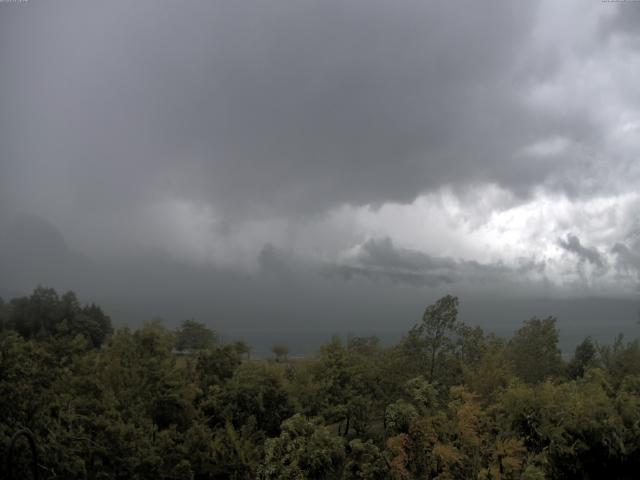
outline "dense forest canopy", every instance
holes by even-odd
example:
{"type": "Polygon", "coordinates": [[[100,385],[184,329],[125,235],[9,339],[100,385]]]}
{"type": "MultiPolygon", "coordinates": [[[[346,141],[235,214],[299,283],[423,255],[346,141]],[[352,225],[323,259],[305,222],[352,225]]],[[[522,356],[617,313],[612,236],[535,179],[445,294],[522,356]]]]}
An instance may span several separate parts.
{"type": "MultiPolygon", "coordinates": [[[[529,318],[510,339],[500,338],[458,320],[458,298],[447,295],[426,308],[420,321],[395,345],[384,347],[376,337],[335,338],[312,356],[302,359],[289,358],[287,345],[273,345],[273,359],[252,359],[249,346],[241,342],[221,343],[215,331],[191,318],[172,331],[156,319],[137,329],[113,329],[109,317],[96,305],[83,305],[72,292],[60,295],[52,289],[38,288],[29,296],[0,302],[0,448],[4,467],[9,439],[19,429],[28,428],[37,439],[39,478],[90,479],[293,479],[558,479],[635,478],[640,465],[640,343],[619,338],[611,345],[603,345],[586,338],[567,362],[560,356],[555,318],[529,318]]],[[[17,478],[29,478],[29,461],[26,445],[20,442],[12,466],[17,478]]]]}

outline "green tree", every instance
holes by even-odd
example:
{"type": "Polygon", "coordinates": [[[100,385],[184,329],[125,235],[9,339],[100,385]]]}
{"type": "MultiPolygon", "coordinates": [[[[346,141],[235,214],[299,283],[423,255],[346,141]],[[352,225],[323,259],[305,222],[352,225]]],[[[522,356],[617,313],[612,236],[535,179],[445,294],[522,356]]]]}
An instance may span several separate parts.
{"type": "Polygon", "coordinates": [[[29,339],[33,338],[46,339],[50,337],[54,331],[56,326],[61,321],[61,310],[60,299],[56,291],[51,288],[46,288],[38,286],[29,297],[15,298],[11,300],[11,314],[9,320],[9,327],[17,332],[24,337],[29,339]]]}
{"type": "Polygon", "coordinates": [[[8,322],[9,310],[8,306],[4,300],[0,297],[0,334],[8,328],[8,322]]]}
{"type": "Polygon", "coordinates": [[[390,468],[378,447],[370,441],[363,442],[360,438],[350,441],[347,447],[347,455],[342,475],[342,480],[384,480],[389,478],[390,468]]]}
{"type": "Polygon", "coordinates": [[[399,400],[388,406],[386,412],[384,422],[386,436],[396,436],[404,433],[408,433],[413,423],[419,416],[417,409],[410,403],[404,400],[399,400]]]}
{"type": "Polygon", "coordinates": [[[527,383],[538,383],[549,377],[560,375],[563,370],[563,365],[560,351],[558,347],[558,333],[556,327],[556,319],[552,317],[544,319],[533,318],[524,322],[523,326],[515,334],[508,344],[509,358],[513,366],[515,374],[527,383]]]}
{"type": "Polygon", "coordinates": [[[587,368],[597,365],[597,351],[591,337],[587,337],[577,346],[573,357],[567,366],[567,373],[570,379],[574,379],[581,378],[584,374],[587,368]]]}
{"type": "Polygon", "coordinates": [[[192,319],[188,319],[183,321],[181,325],[176,332],[176,339],[175,348],[180,351],[193,351],[208,350],[213,348],[217,341],[217,335],[215,331],[208,328],[204,323],[198,322],[192,319]]]}
{"type": "Polygon", "coordinates": [[[454,379],[459,377],[460,361],[457,351],[461,344],[459,340],[463,325],[457,318],[458,306],[458,298],[448,294],[426,308],[420,324],[415,325],[404,340],[403,345],[408,364],[407,369],[417,375],[424,374],[429,382],[441,381],[448,384],[454,379]]]}
{"type": "Polygon", "coordinates": [[[272,353],[276,356],[275,357],[276,362],[286,362],[289,352],[289,348],[285,345],[274,345],[271,349],[272,353]]]}
{"type": "Polygon", "coordinates": [[[636,376],[640,375],[640,341],[636,339],[625,343],[623,334],[619,334],[611,346],[603,346],[599,347],[599,355],[605,368],[611,377],[612,383],[616,388],[621,385],[627,376],[636,376]]]}
{"type": "Polygon", "coordinates": [[[283,375],[281,370],[273,365],[263,364],[245,363],[239,367],[225,387],[226,418],[232,421],[234,427],[239,428],[251,420],[255,422],[256,428],[270,436],[277,435],[280,431],[280,424],[294,413],[285,388],[283,375]]]}
{"type": "Polygon", "coordinates": [[[314,367],[314,380],[318,386],[318,398],[320,414],[330,423],[345,422],[344,434],[348,433],[350,426],[352,409],[350,409],[350,400],[356,395],[353,366],[350,361],[349,355],[339,337],[335,337],[327,344],[322,346],[314,367]]]}
{"type": "Polygon", "coordinates": [[[212,451],[201,460],[206,463],[204,471],[209,474],[206,478],[216,479],[221,478],[233,480],[254,480],[257,474],[257,470],[261,463],[264,454],[263,447],[265,440],[264,433],[257,431],[254,423],[250,422],[239,428],[236,428],[228,421],[224,426],[215,430],[212,442],[212,451]]]}
{"type": "Polygon", "coordinates": [[[485,401],[494,401],[500,394],[503,389],[507,387],[514,375],[512,369],[506,343],[503,339],[492,337],[487,341],[483,354],[474,365],[470,365],[465,368],[465,384],[471,387],[473,391],[481,396],[485,401]]]}
{"type": "Polygon", "coordinates": [[[201,390],[206,391],[211,385],[222,385],[233,376],[237,368],[241,365],[242,361],[241,355],[243,350],[239,350],[237,344],[224,345],[209,351],[199,352],[196,362],[196,374],[201,390]]]}
{"type": "Polygon", "coordinates": [[[265,460],[258,470],[258,480],[291,480],[296,479],[319,480],[326,480],[339,479],[345,455],[345,446],[342,438],[331,433],[329,429],[324,427],[320,418],[307,419],[298,413],[282,423],[282,432],[278,437],[267,440],[265,446],[265,460]]]}
{"type": "Polygon", "coordinates": [[[29,297],[13,298],[5,312],[5,327],[14,330],[25,338],[49,341],[52,338],[70,340],[81,334],[86,338],[90,346],[96,348],[102,345],[106,339],[113,331],[110,318],[97,306],[93,304],[82,306],[74,293],[70,291],[60,297],[54,289],[37,287],[29,297]]]}

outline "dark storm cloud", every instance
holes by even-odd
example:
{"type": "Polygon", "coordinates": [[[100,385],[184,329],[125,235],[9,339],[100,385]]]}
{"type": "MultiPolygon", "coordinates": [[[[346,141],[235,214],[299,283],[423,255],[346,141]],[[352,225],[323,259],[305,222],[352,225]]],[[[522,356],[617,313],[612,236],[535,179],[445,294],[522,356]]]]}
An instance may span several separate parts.
{"type": "Polygon", "coordinates": [[[274,215],[284,211],[319,212],[341,203],[380,204],[386,201],[408,202],[420,193],[445,184],[462,185],[477,181],[497,182],[520,192],[536,185],[561,166],[518,157],[517,149],[550,134],[589,138],[593,133],[587,120],[571,116],[543,119],[527,111],[520,101],[521,87],[529,81],[529,69],[519,61],[535,18],[534,4],[461,2],[297,1],[271,2],[32,2],[25,8],[3,8],[1,57],[9,91],[3,119],[12,121],[5,166],[21,205],[78,212],[83,218],[94,212],[115,210],[168,195],[206,199],[232,218],[243,213],[274,215]]]}
{"type": "MultiPolygon", "coordinates": [[[[0,292],[5,296],[24,294],[39,283],[78,290],[82,298],[102,302],[122,322],[158,315],[178,319],[194,316],[223,326],[305,328],[322,323],[385,326],[396,321],[412,323],[427,303],[446,293],[477,295],[544,297],[546,264],[529,255],[514,266],[465,260],[402,248],[385,239],[388,229],[367,242],[368,232],[320,232],[334,258],[324,261],[273,243],[259,250],[256,271],[222,267],[208,256],[209,243],[235,241],[234,232],[243,232],[251,256],[272,236],[241,228],[251,221],[274,220],[272,230],[310,223],[334,207],[408,203],[422,193],[449,187],[461,199],[480,184],[497,184],[507,190],[505,204],[541,188],[587,197],[599,189],[615,194],[621,181],[633,182],[616,156],[602,149],[607,136],[601,127],[608,119],[586,109],[593,97],[564,97],[597,75],[581,76],[574,60],[551,52],[562,35],[551,36],[552,48],[538,47],[536,34],[549,23],[534,2],[338,0],[216,1],[34,1],[0,3],[0,292]],[[206,212],[192,223],[173,221],[193,213],[189,208],[169,210],[182,200],[206,212]],[[335,257],[359,242],[357,253],[341,264],[335,257]],[[180,262],[176,255],[192,248],[199,251],[180,262]],[[150,245],[179,245],[185,248],[150,249],[150,245]],[[173,238],[165,243],[148,241],[153,236],[173,238]],[[170,236],[182,228],[186,235],[170,236]]],[[[597,37],[576,49],[596,75],[604,57],[597,37]]],[[[521,318],[522,310],[497,306],[467,310],[475,318],[521,318]]],[[[637,248],[616,246],[619,271],[638,272],[637,248]]],[[[477,198],[463,216],[488,218],[497,204],[477,198]]],[[[597,251],[583,246],[566,238],[564,248],[598,266],[597,251]]],[[[630,26],[619,11],[601,29],[612,38],[630,26]]],[[[563,24],[553,27],[570,33],[572,25],[563,24]]],[[[575,54],[570,40],[564,53],[575,54]]]]}
{"type": "Polygon", "coordinates": [[[606,265],[603,258],[598,249],[585,247],[577,236],[569,233],[566,237],[566,239],[560,238],[558,240],[558,245],[567,251],[574,254],[582,261],[587,261],[593,265],[602,268],[606,265]]]}

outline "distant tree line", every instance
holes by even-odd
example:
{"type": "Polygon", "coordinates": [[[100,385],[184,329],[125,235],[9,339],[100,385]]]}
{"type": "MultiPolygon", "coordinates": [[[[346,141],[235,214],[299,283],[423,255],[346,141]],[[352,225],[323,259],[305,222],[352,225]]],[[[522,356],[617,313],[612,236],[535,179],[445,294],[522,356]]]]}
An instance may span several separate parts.
{"type": "MultiPolygon", "coordinates": [[[[587,337],[567,363],[560,356],[555,318],[530,319],[508,340],[462,323],[458,318],[458,298],[447,295],[428,307],[419,322],[395,345],[384,348],[376,337],[335,338],[308,359],[290,359],[285,345],[273,346],[274,360],[251,360],[246,343],[221,343],[214,330],[195,320],[186,320],[174,331],[155,320],[137,329],[113,329],[109,317],[96,305],[82,305],[71,291],[59,296],[53,289],[37,288],[32,295],[0,303],[0,470],[6,464],[6,444],[17,429],[29,428],[38,444],[40,479],[258,479],[262,480],[497,479],[632,479],[640,469],[640,343],[619,338],[611,345],[600,345],[587,337]]],[[[26,447],[15,460],[16,478],[30,478],[26,447]]]]}
{"type": "Polygon", "coordinates": [[[73,292],[67,292],[60,297],[54,289],[38,287],[33,292],[31,296],[15,298],[5,304],[0,298],[0,330],[14,331],[27,340],[53,341],[63,338],[72,338],[80,335],[94,347],[100,347],[108,336],[113,332],[110,319],[97,305],[93,304],[82,306],[73,292]]]}

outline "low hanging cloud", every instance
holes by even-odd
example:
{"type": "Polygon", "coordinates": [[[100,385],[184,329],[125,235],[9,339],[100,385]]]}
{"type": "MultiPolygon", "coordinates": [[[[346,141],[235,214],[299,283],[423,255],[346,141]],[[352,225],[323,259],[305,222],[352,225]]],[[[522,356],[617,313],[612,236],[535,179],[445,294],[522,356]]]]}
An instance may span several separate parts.
{"type": "Polygon", "coordinates": [[[603,257],[597,249],[593,248],[588,248],[582,245],[579,238],[576,236],[571,234],[567,234],[566,239],[560,238],[558,240],[558,245],[565,250],[574,254],[579,258],[581,262],[586,261],[601,269],[605,267],[605,262],[603,257]]]}
{"type": "Polygon", "coordinates": [[[387,279],[397,283],[403,283],[433,287],[447,285],[453,286],[468,283],[472,284],[486,282],[494,285],[514,278],[523,283],[527,282],[529,273],[544,274],[544,263],[520,260],[517,266],[511,267],[501,263],[484,264],[476,261],[458,260],[447,257],[435,257],[419,251],[395,246],[389,237],[375,239],[370,239],[352,249],[345,257],[342,264],[336,265],[328,272],[335,272],[346,278],[361,276],[372,279],[387,279]]]}
{"type": "Polygon", "coordinates": [[[314,332],[320,336],[349,331],[360,334],[390,332],[400,336],[419,320],[425,306],[448,292],[461,298],[461,320],[501,333],[509,333],[531,316],[558,315],[561,328],[573,328],[582,336],[590,332],[596,333],[635,324],[638,306],[637,299],[566,295],[566,291],[544,280],[546,265],[525,259],[510,266],[434,257],[396,244],[384,237],[371,239],[349,250],[341,262],[323,262],[315,258],[302,257],[269,243],[260,250],[258,270],[250,272],[203,263],[185,262],[161,249],[143,249],[110,258],[87,258],[67,246],[61,233],[44,220],[25,217],[0,238],[0,295],[5,299],[28,293],[37,283],[63,290],[74,289],[82,300],[101,304],[118,325],[135,325],[154,317],[163,317],[169,326],[176,326],[183,318],[196,318],[219,330],[227,338],[245,338],[246,332],[270,332],[275,341],[285,339],[290,332],[314,332]],[[16,242],[25,234],[30,235],[31,242],[16,242]]]}

